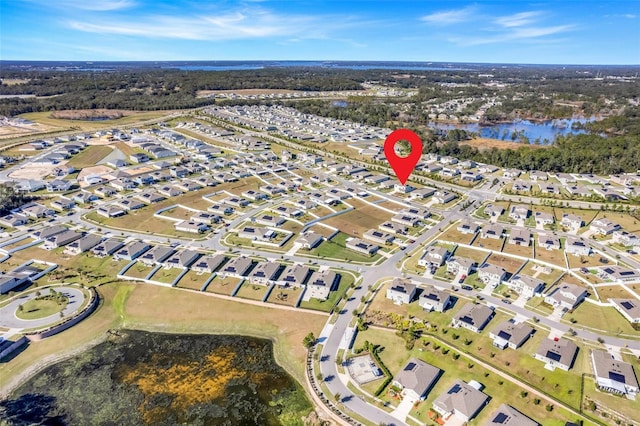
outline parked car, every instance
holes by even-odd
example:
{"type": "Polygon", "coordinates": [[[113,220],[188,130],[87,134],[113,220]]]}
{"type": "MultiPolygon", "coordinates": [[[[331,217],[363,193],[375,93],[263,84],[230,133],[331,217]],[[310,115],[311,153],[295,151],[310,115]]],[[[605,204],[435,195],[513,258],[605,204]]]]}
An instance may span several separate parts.
{"type": "Polygon", "coordinates": [[[464,281],[467,277],[464,273],[460,278],[458,282],[461,283],[465,282],[464,281]]]}

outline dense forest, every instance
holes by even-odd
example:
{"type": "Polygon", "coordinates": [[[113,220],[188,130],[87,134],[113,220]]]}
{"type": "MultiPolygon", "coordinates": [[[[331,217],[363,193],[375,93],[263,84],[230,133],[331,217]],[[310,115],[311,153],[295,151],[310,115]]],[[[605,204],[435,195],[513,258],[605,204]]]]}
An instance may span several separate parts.
{"type": "Polygon", "coordinates": [[[12,210],[17,208],[34,199],[33,197],[20,193],[16,192],[13,187],[5,184],[0,184],[0,216],[3,216],[7,214],[12,210]]]}

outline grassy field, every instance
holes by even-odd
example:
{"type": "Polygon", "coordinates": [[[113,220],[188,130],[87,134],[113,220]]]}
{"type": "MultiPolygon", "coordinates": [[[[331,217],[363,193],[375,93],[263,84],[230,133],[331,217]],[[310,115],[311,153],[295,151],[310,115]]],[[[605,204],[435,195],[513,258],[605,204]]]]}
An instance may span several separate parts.
{"type": "MultiPolygon", "coordinates": [[[[597,289],[599,295],[602,301],[605,302],[612,298],[634,298],[631,294],[620,285],[612,285],[608,286],[598,286],[597,289]]],[[[631,287],[633,291],[633,286],[629,285],[627,287],[631,287]]],[[[635,290],[636,294],[640,294],[637,290],[635,290]]]]}
{"type": "Polygon", "coordinates": [[[600,266],[605,265],[600,261],[601,255],[595,254],[588,256],[578,256],[571,254],[567,254],[567,258],[569,263],[569,267],[573,269],[574,268],[588,268],[594,266],[600,266]]]}
{"type": "MultiPolygon", "coordinates": [[[[550,263],[562,267],[566,267],[566,264],[563,250],[548,250],[539,246],[536,246],[536,252],[535,259],[550,263]]],[[[561,239],[561,244],[564,248],[564,239],[561,239]]]]}
{"type": "MultiPolygon", "coordinates": [[[[346,248],[346,240],[350,236],[342,232],[334,236],[331,240],[322,242],[318,247],[309,252],[311,255],[322,258],[328,258],[366,263],[375,263],[380,257],[379,253],[373,256],[369,256],[350,250],[346,248]]],[[[303,254],[307,251],[303,249],[298,252],[303,254]]]]}
{"type": "Polygon", "coordinates": [[[206,290],[206,292],[210,292],[215,293],[226,295],[230,295],[236,287],[241,279],[228,277],[226,278],[217,277],[211,281],[206,290]]]}
{"type": "MultiPolygon", "coordinates": [[[[531,276],[535,276],[539,279],[549,284],[553,283],[556,280],[564,273],[561,269],[550,268],[550,273],[548,274],[541,272],[541,268],[537,272],[535,262],[529,261],[520,273],[531,276]]],[[[541,265],[538,265],[539,269],[541,265]]]]}
{"type": "Polygon", "coordinates": [[[25,320],[31,320],[44,318],[62,311],[68,303],[68,300],[59,305],[55,300],[47,299],[32,299],[22,304],[22,309],[18,309],[15,314],[18,318],[25,320]]]}
{"type": "Polygon", "coordinates": [[[515,273],[515,272],[524,262],[520,260],[497,254],[492,254],[487,261],[488,263],[496,265],[501,266],[511,274],[515,273]]]}
{"type": "Polygon", "coordinates": [[[454,253],[454,256],[462,257],[471,259],[479,263],[487,257],[488,253],[481,251],[469,248],[463,247],[457,247],[454,253]]]}
{"type": "Polygon", "coordinates": [[[79,169],[86,167],[98,165],[96,164],[112,152],[112,148],[110,146],[98,145],[89,146],[76,155],[75,155],[68,161],[67,165],[73,166],[79,169]]]}
{"type": "Polygon", "coordinates": [[[171,284],[184,270],[180,268],[161,268],[150,278],[154,281],[157,281],[162,283],[171,284]]]}
{"type": "Polygon", "coordinates": [[[634,329],[628,321],[618,312],[612,307],[606,307],[600,306],[590,303],[581,303],[572,313],[565,315],[565,319],[571,321],[572,319],[577,321],[577,326],[583,326],[612,335],[617,335],[621,333],[640,338],[640,333],[634,329]]]}
{"type": "Polygon", "coordinates": [[[483,248],[497,252],[501,251],[505,238],[496,239],[490,238],[481,238],[480,236],[474,241],[473,246],[483,248]]]}
{"type": "Polygon", "coordinates": [[[153,266],[148,266],[140,262],[137,262],[133,265],[126,271],[125,276],[136,278],[140,278],[144,279],[153,269],[153,266]]]}
{"type": "Polygon", "coordinates": [[[444,240],[449,241],[455,243],[469,244],[473,238],[473,234],[464,234],[456,230],[457,225],[454,225],[446,231],[438,236],[438,240],[444,240]]]}
{"type": "Polygon", "coordinates": [[[527,246],[523,246],[519,245],[511,244],[509,244],[508,240],[504,247],[503,252],[506,253],[529,258],[533,258],[533,248],[531,245],[527,246]]]}
{"type": "Polygon", "coordinates": [[[343,232],[354,235],[361,235],[370,229],[377,229],[378,225],[390,219],[391,214],[380,209],[369,205],[365,205],[354,210],[325,220],[322,222],[339,229],[343,232]]]}
{"type": "Polygon", "coordinates": [[[123,111],[126,116],[112,120],[95,121],[58,119],[50,117],[51,112],[38,112],[21,114],[19,117],[49,126],[65,128],[71,128],[75,130],[87,131],[133,124],[142,121],[159,119],[172,113],[172,111],[151,111],[145,112],[123,111]]]}

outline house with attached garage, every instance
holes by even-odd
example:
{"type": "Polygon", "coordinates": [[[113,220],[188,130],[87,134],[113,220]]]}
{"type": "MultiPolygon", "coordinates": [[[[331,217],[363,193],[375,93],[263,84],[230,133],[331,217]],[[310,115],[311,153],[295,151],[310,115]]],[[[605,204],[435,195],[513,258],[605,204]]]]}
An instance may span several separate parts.
{"type": "Polygon", "coordinates": [[[104,217],[110,218],[122,216],[127,214],[126,210],[119,206],[114,204],[115,205],[102,205],[97,208],[96,213],[104,217]]]}
{"type": "Polygon", "coordinates": [[[592,349],[591,352],[591,360],[596,383],[599,390],[619,395],[623,395],[630,399],[634,400],[639,390],[639,384],[632,365],[623,361],[615,359],[612,355],[605,351],[592,349]]]}
{"type": "Polygon", "coordinates": [[[451,303],[451,297],[449,293],[432,286],[425,286],[419,298],[419,305],[425,311],[432,312],[430,311],[443,312],[448,308],[451,303]]]}
{"type": "Polygon", "coordinates": [[[481,238],[486,239],[486,238],[497,239],[501,239],[503,235],[505,229],[502,225],[498,224],[489,224],[483,228],[481,234],[481,238]]]}
{"type": "Polygon", "coordinates": [[[294,241],[305,249],[311,250],[321,244],[325,240],[323,236],[313,231],[308,230],[300,234],[298,238],[294,241]]]}
{"type": "Polygon", "coordinates": [[[509,233],[509,237],[507,242],[510,244],[528,247],[531,241],[531,232],[526,228],[520,228],[512,227],[509,233]]]}
{"type": "Polygon", "coordinates": [[[415,284],[411,283],[411,281],[403,279],[395,278],[387,290],[386,295],[387,299],[392,300],[396,305],[406,304],[410,303],[413,299],[415,295],[417,287],[415,284]]]}
{"type": "Polygon", "coordinates": [[[539,426],[539,423],[536,422],[509,405],[501,404],[495,412],[491,414],[488,421],[484,426],[539,426]]]}
{"type": "Polygon", "coordinates": [[[174,230],[188,233],[199,234],[207,232],[210,228],[209,224],[202,222],[193,221],[189,221],[185,220],[180,222],[175,223],[174,230]]]}
{"type": "Polygon", "coordinates": [[[124,246],[124,243],[121,241],[113,238],[109,238],[99,243],[90,250],[93,255],[101,258],[112,255],[118,250],[124,246]]]}
{"type": "Polygon", "coordinates": [[[113,256],[114,260],[128,260],[130,261],[135,259],[151,248],[151,246],[147,244],[140,241],[134,241],[129,243],[125,246],[118,250],[113,256]]]}
{"type": "Polygon", "coordinates": [[[555,220],[553,215],[549,213],[537,211],[534,215],[536,225],[542,226],[546,225],[550,225],[553,224],[555,220]]]}
{"type": "Polygon", "coordinates": [[[392,382],[393,386],[399,388],[403,397],[413,401],[418,401],[423,400],[441,376],[443,371],[423,361],[416,358],[411,358],[399,373],[395,375],[392,382]]]}
{"type": "Polygon", "coordinates": [[[538,233],[538,247],[543,248],[547,250],[561,250],[561,241],[559,237],[555,235],[546,233],[538,233]]]}
{"type": "Polygon", "coordinates": [[[297,264],[288,265],[285,267],[278,280],[277,284],[281,286],[290,287],[300,287],[306,284],[306,282],[310,275],[313,271],[308,267],[302,264],[296,263],[297,264]]]}
{"type": "Polygon", "coordinates": [[[452,327],[457,328],[462,327],[467,329],[476,333],[480,333],[493,317],[495,313],[493,309],[487,306],[478,304],[478,305],[471,303],[467,303],[452,318],[452,327]]]}
{"type": "Polygon", "coordinates": [[[165,267],[178,268],[186,269],[192,266],[202,255],[202,254],[194,250],[185,249],[178,252],[172,255],[163,262],[165,267]]]}
{"type": "Polygon", "coordinates": [[[491,218],[496,218],[500,216],[504,213],[504,209],[505,208],[500,205],[489,204],[484,208],[484,213],[490,217],[491,218]]]}
{"type": "Polygon", "coordinates": [[[370,256],[372,256],[379,250],[379,246],[369,243],[357,238],[348,238],[346,242],[346,248],[356,252],[370,256]]]}
{"type": "Polygon", "coordinates": [[[507,271],[503,268],[499,266],[491,264],[484,264],[478,268],[478,278],[488,285],[495,286],[499,285],[507,276],[507,271]]]}
{"type": "Polygon", "coordinates": [[[531,212],[529,208],[527,206],[523,205],[513,205],[510,210],[509,214],[509,218],[513,219],[514,220],[526,220],[529,216],[531,212]]]}
{"type": "Polygon", "coordinates": [[[25,225],[29,221],[28,217],[18,213],[14,214],[9,214],[4,216],[0,218],[0,225],[7,227],[15,227],[25,225]]]}
{"type": "Polygon", "coordinates": [[[469,421],[479,413],[489,401],[489,397],[481,391],[483,387],[480,383],[473,381],[467,383],[458,379],[454,383],[450,388],[435,399],[433,403],[433,409],[442,416],[443,420],[447,421],[451,416],[455,416],[465,422],[469,421]]]}
{"type": "Polygon", "coordinates": [[[329,296],[330,292],[338,287],[341,277],[332,270],[326,269],[328,270],[313,272],[306,286],[306,290],[303,297],[303,300],[307,301],[311,298],[315,298],[321,300],[326,300],[329,296]]]}
{"type": "Polygon", "coordinates": [[[253,267],[255,263],[249,258],[244,256],[240,256],[232,259],[220,270],[219,274],[224,277],[229,276],[239,278],[245,277],[253,267]]]}
{"type": "Polygon", "coordinates": [[[590,230],[595,232],[601,235],[608,235],[612,233],[621,229],[620,225],[606,218],[600,218],[592,221],[590,225],[590,230]]]}
{"type": "Polygon", "coordinates": [[[418,261],[418,265],[429,268],[434,267],[438,267],[442,266],[449,257],[450,253],[446,248],[438,246],[429,246],[425,251],[418,261]]]}
{"type": "Polygon", "coordinates": [[[91,249],[102,241],[102,237],[92,234],[87,234],[72,242],[65,247],[64,254],[77,255],[90,250],[91,249]]]}
{"type": "Polygon", "coordinates": [[[203,273],[213,273],[225,263],[227,259],[224,255],[217,254],[215,255],[210,255],[204,256],[198,259],[195,263],[191,265],[191,269],[198,272],[203,273]]]}
{"type": "Polygon", "coordinates": [[[83,234],[70,230],[66,230],[56,234],[45,239],[44,243],[41,247],[47,250],[53,250],[53,249],[65,246],[81,238],[83,234]]]}
{"type": "Polygon", "coordinates": [[[640,282],[640,270],[632,269],[616,265],[608,265],[600,268],[602,274],[608,279],[618,283],[627,282],[640,282]]]}
{"type": "Polygon", "coordinates": [[[615,309],[623,315],[630,323],[635,324],[640,324],[640,301],[636,299],[609,299],[615,309]]]}
{"type": "Polygon", "coordinates": [[[395,238],[392,234],[378,230],[372,229],[368,229],[363,235],[364,238],[379,244],[388,244],[394,241],[395,238]]]}
{"type": "Polygon", "coordinates": [[[572,237],[568,235],[565,244],[565,253],[570,254],[577,256],[587,256],[591,254],[592,250],[589,244],[581,238],[572,237]]]}
{"type": "Polygon", "coordinates": [[[510,289],[523,296],[528,299],[536,295],[541,293],[545,286],[544,282],[536,278],[531,277],[523,274],[519,274],[511,278],[511,279],[507,284],[510,289]]]}
{"type": "Polygon", "coordinates": [[[563,227],[576,230],[580,228],[584,225],[584,220],[580,216],[573,214],[563,213],[561,223],[563,227]]]}
{"type": "Polygon", "coordinates": [[[533,357],[545,363],[545,368],[553,371],[555,368],[559,368],[563,370],[567,371],[572,367],[578,352],[578,347],[573,341],[562,338],[549,339],[547,338],[541,342],[533,357]]]}
{"type": "Polygon", "coordinates": [[[477,262],[471,259],[457,256],[451,258],[446,262],[447,266],[447,271],[455,275],[459,274],[463,274],[468,275],[477,268],[477,262]]]}
{"type": "Polygon", "coordinates": [[[273,261],[259,262],[248,276],[248,280],[253,283],[264,285],[269,285],[274,284],[276,280],[280,274],[283,268],[281,264],[277,262],[273,261]]]}
{"type": "Polygon", "coordinates": [[[464,219],[456,228],[458,232],[465,234],[474,234],[479,230],[480,226],[474,222],[470,220],[466,219],[464,219]]]}
{"type": "Polygon", "coordinates": [[[153,248],[146,252],[138,259],[143,263],[148,266],[152,266],[156,265],[161,264],[175,252],[174,248],[159,245],[153,248]]]}
{"type": "Polygon", "coordinates": [[[562,308],[565,312],[573,309],[585,299],[588,295],[587,290],[582,287],[576,285],[563,282],[551,293],[545,297],[545,302],[551,305],[555,308],[562,308]]]}
{"type": "Polygon", "coordinates": [[[531,326],[524,322],[516,323],[512,320],[507,320],[502,322],[492,329],[489,336],[493,341],[494,346],[503,350],[508,347],[515,350],[522,346],[533,334],[535,331],[531,326]]]}

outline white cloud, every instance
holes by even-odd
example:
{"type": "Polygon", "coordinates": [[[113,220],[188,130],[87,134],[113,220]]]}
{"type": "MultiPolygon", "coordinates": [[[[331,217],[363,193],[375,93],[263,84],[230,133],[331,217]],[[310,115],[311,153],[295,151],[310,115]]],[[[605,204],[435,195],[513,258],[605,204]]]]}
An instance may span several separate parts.
{"type": "Polygon", "coordinates": [[[542,14],[542,12],[536,11],[532,11],[528,12],[524,12],[518,13],[512,15],[500,17],[495,19],[495,23],[501,26],[509,28],[514,27],[519,27],[532,24],[537,21],[542,14]]]}
{"type": "Polygon", "coordinates": [[[460,9],[437,12],[421,17],[420,20],[427,23],[437,25],[449,25],[472,20],[475,14],[476,8],[471,6],[460,9]]]}

